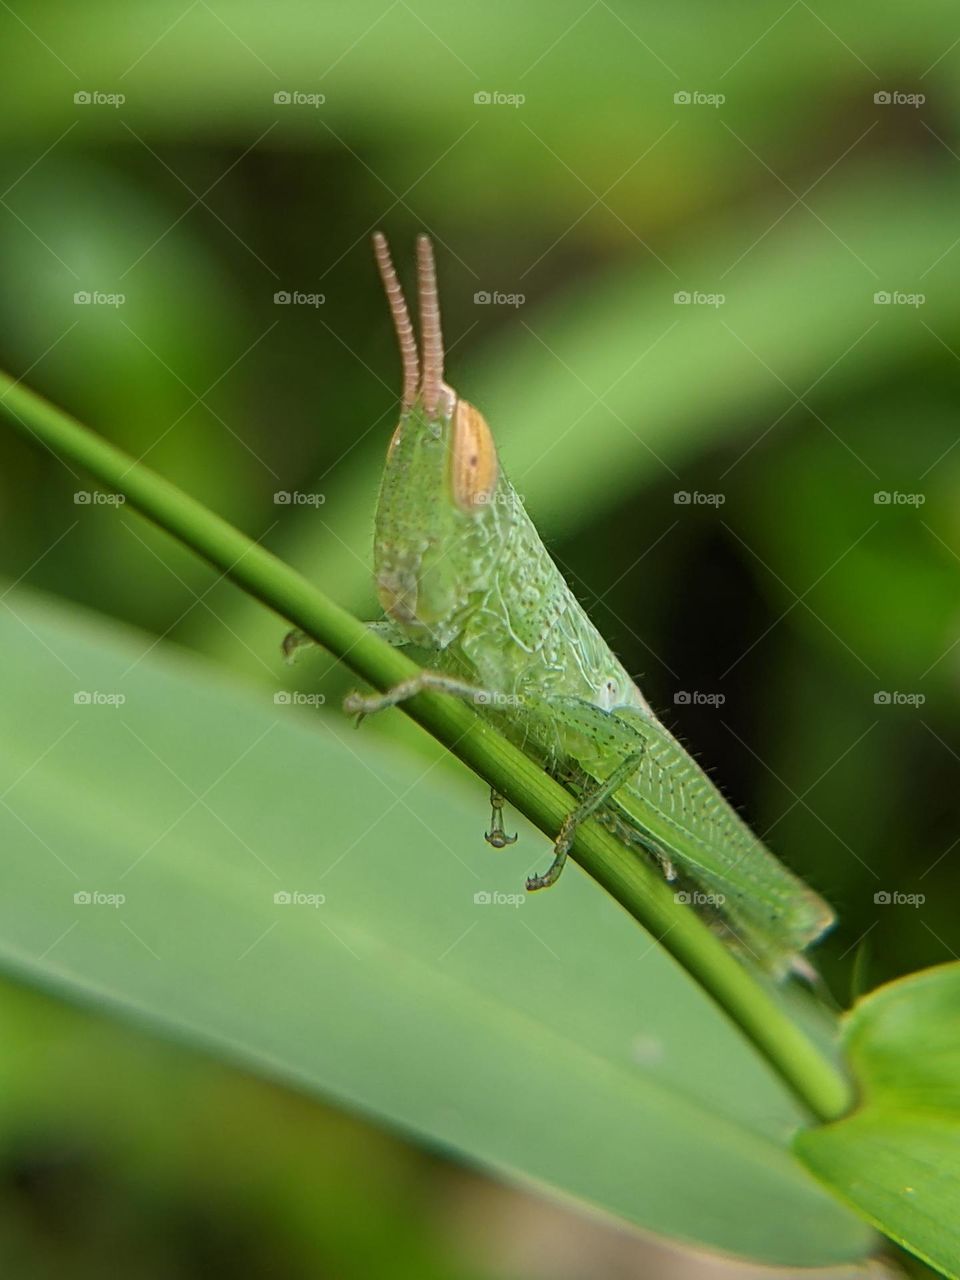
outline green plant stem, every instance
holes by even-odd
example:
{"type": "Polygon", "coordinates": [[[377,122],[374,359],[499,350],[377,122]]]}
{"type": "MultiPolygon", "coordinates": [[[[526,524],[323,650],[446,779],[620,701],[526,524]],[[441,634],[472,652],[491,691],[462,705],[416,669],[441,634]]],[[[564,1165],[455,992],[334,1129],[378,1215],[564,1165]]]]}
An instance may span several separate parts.
{"type": "MultiPolygon", "coordinates": [[[[103,484],[123,494],[132,505],[290,623],[304,631],[381,692],[416,674],[419,668],[283,562],[169,482],[143,466],[22,385],[0,373],[0,409],[16,428],[61,458],[85,468],[103,484]]],[[[672,890],[653,867],[623,847],[611,833],[592,821],[579,826],[571,855],[691,974],[747,1036],[814,1116],[825,1121],[841,1117],[852,1104],[852,1088],[846,1076],[785,1013],[767,988],[736,959],[689,908],[676,902],[672,890]]],[[[575,804],[573,797],[462,702],[446,695],[428,691],[404,703],[401,709],[492,786],[551,839],[575,804]]]]}

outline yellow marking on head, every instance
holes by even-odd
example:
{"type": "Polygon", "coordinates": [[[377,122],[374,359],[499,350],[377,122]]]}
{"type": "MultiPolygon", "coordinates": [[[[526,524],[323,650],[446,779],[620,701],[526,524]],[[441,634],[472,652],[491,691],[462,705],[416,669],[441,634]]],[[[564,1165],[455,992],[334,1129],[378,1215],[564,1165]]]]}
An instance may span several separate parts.
{"type": "Polygon", "coordinates": [[[453,498],[458,506],[465,511],[473,511],[489,502],[496,487],[499,467],[496,449],[491,432],[482,414],[466,400],[459,399],[455,408],[452,431],[451,468],[453,498]]]}

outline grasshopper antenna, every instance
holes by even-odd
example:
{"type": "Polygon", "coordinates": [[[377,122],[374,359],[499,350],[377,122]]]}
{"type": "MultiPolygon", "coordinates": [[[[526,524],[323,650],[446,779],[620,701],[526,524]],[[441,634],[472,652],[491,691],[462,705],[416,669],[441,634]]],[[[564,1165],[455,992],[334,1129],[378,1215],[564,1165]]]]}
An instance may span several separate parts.
{"type": "Polygon", "coordinates": [[[421,233],[417,241],[418,271],[418,288],[423,362],[422,393],[424,407],[430,418],[435,415],[440,395],[443,376],[443,349],[434,255],[431,241],[427,235],[421,233]]]}
{"type": "Polygon", "coordinates": [[[411,408],[415,400],[419,379],[419,361],[413,329],[408,310],[390,253],[386,239],[382,233],[376,232],[373,236],[373,245],[378,268],[389,304],[401,352],[403,375],[402,405],[406,409],[411,408]]]}

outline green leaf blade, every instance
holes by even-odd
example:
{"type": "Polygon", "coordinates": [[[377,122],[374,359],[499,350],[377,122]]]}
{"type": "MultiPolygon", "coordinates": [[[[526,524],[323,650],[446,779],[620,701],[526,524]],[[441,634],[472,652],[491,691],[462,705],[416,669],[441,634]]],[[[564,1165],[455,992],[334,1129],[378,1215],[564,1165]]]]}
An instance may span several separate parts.
{"type": "Polygon", "coordinates": [[[794,1142],[798,1153],[814,1173],[883,1232],[951,1278],[960,1275],[960,1047],[960,964],[950,964],[921,972],[881,988],[859,1002],[848,1018],[845,1039],[861,1088],[862,1103],[850,1117],[819,1129],[800,1133],[794,1142]]]}
{"type": "Polygon", "coordinates": [[[498,857],[482,844],[487,799],[475,784],[453,788],[364,735],[274,705],[272,693],[237,689],[201,663],[148,647],[150,642],[15,592],[0,621],[12,711],[0,740],[0,767],[11,788],[0,817],[9,891],[0,904],[0,963],[8,971],[68,998],[94,1004],[358,1110],[498,1172],[660,1234],[763,1261],[809,1266],[856,1260],[870,1247],[870,1233],[793,1161],[788,1144],[801,1112],[784,1087],[695,984],[586,878],[573,874],[557,892],[516,905],[474,902],[476,892],[518,894],[526,870],[547,852],[529,827],[518,850],[498,857]],[[74,704],[76,690],[125,693],[122,706],[74,704]],[[126,895],[120,906],[74,903],[75,892],[126,895]],[[322,905],[277,904],[275,893],[323,894],[322,905]]]}

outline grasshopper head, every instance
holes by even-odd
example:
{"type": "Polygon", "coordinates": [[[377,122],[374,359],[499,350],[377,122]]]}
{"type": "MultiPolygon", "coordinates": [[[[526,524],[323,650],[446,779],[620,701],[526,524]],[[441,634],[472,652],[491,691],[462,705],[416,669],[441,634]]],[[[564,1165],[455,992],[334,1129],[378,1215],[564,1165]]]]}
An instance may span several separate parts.
{"type": "Polygon", "coordinates": [[[477,583],[486,580],[496,524],[495,499],[505,488],[492,435],[483,416],[443,381],[443,352],[433,253],[428,237],[418,237],[418,278],[422,357],[418,350],[405,301],[383,235],[374,235],[375,252],[396,327],[403,363],[402,414],[389,445],[376,518],[375,571],[379,599],[387,615],[405,631],[411,641],[429,647],[445,647],[456,635],[477,583]]]}

